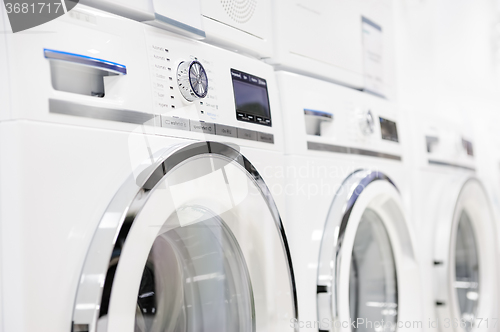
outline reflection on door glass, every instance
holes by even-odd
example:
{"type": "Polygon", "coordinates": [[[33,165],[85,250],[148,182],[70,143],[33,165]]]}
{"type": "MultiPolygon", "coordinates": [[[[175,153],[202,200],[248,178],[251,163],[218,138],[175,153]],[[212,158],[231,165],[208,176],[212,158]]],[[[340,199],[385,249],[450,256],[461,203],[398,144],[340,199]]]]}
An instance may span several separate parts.
{"type": "Polygon", "coordinates": [[[366,331],[387,332],[396,330],[397,314],[397,291],[396,268],[391,245],[388,234],[379,216],[372,209],[367,209],[363,214],[356,233],[351,259],[351,265],[349,289],[350,313],[351,319],[360,323],[353,329],[359,332],[366,331]]]}
{"type": "Polygon", "coordinates": [[[183,227],[178,227],[159,234],[155,240],[149,255],[143,274],[138,295],[135,324],[135,332],[210,332],[214,331],[229,332],[237,331],[248,332],[253,331],[254,321],[254,306],[249,276],[242,253],[231,231],[219,217],[209,215],[208,211],[195,207],[197,212],[203,212],[199,222],[183,227]]]}
{"type": "Polygon", "coordinates": [[[454,284],[457,294],[460,309],[461,319],[472,324],[466,324],[466,331],[472,330],[473,324],[475,318],[477,305],[479,296],[479,271],[477,250],[474,232],[470,219],[467,214],[463,211],[460,217],[457,230],[455,254],[455,280],[454,284]]]}

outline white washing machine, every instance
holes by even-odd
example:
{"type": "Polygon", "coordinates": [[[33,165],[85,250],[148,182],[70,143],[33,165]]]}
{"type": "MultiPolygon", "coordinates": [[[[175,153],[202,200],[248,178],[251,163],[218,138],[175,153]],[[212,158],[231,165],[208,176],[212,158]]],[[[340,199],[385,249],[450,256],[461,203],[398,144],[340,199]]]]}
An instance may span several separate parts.
{"type": "Polygon", "coordinates": [[[220,46],[227,49],[259,58],[267,58],[271,56],[273,51],[273,37],[272,26],[273,18],[271,1],[261,0],[187,0],[180,1],[171,0],[81,0],[82,3],[120,15],[151,24],[158,27],[166,29],[197,39],[203,39],[208,43],[220,46]]]}
{"type": "MultiPolygon", "coordinates": [[[[494,216],[496,228],[496,238],[500,240],[500,134],[497,128],[500,118],[497,109],[498,102],[496,96],[490,96],[492,99],[484,98],[476,98],[467,105],[469,121],[474,124],[475,150],[477,169],[477,176],[482,182],[489,198],[494,216]]],[[[497,251],[497,258],[500,254],[500,251],[497,251]]],[[[496,250],[500,250],[498,245],[496,250]]],[[[497,287],[500,292],[500,287],[497,287]]]]}
{"type": "Polygon", "coordinates": [[[1,60],[8,63],[9,76],[1,76],[1,87],[10,87],[10,102],[1,101],[0,143],[0,204],[1,302],[3,306],[1,329],[5,331],[280,331],[295,330],[288,322],[298,314],[292,266],[285,235],[274,199],[260,174],[260,170],[280,159],[283,145],[280,115],[273,68],[263,63],[101,11],[79,5],[69,14],[26,32],[1,34],[1,60]]]}
{"type": "Polygon", "coordinates": [[[463,106],[450,101],[438,100],[434,113],[429,110],[410,109],[409,116],[413,137],[411,146],[413,157],[408,165],[412,180],[412,218],[416,226],[422,260],[423,295],[425,296],[425,320],[432,323],[426,325],[428,330],[451,331],[497,331],[498,297],[498,256],[496,226],[487,191],[477,175],[475,162],[476,148],[471,139],[472,122],[464,126],[464,118],[460,110],[463,106]]]}
{"type": "MultiPolygon", "coordinates": [[[[496,85],[485,83],[490,82],[487,69],[490,61],[476,60],[486,56],[489,43],[486,31],[491,28],[486,13],[493,13],[490,1],[479,4],[468,0],[456,5],[448,1],[401,1],[396,3],[398,67],[398,100],[409,115],[407,131],[412,133],[411,143],[406,150],[408,172],[411,176],[412,199],[409,205],[420,245],[424,304],[424,321],[431,323],[424,325],[427,331],[468,331],[475,330],[488,331],[497,330],[498,306],[498,268],[495,224],[488,190],[490,179],[481,178],[480,165],[492,162],[489,158],[475,159],[481,155],[475,152],[488,148],[482,143],[474,145],[472,129],[476,119],[465,117],[467,107],[476,118],[485,113],[483,99],[491,93],[488,89],[496,85]],[[467,44],[474,45],[455,57],[449,57],[467,44]],[[477,100],[472,102],[464,96],[476,96],[477,100]]],[[[484,132],[487,125],[479,130],[484,132]]],[[[488,150],[487,154],[496,153],[488,150]]]]}
{"type": "Polygon", "coordinates": [[[393,0],[368,1],[364,0],[316,0],[312,1],[301,0],[297,1],[273,0],[274,14],[275,51],[273,57],[266,60],[278,69],[304,74],[366,91],[389,98],[394,98],[393,70],[394,64],[393,19],[393,0]]]}
{"type": "Polygon", "coordinates": [[[394,331],[399,329],[418,331],[422,330],[420,283],[418,264],[418,250],[413,231],[403,207],[403,197],[407,189],[402,160],[401,136],[398,113],[392,104],[380,98],[327,82],[286,72],[277,72],[284,117],[286,143],[285,152],[287,182],[285,187],[287,216],[285,226],[290,243],[297,285],[300,316],[296,324],[301,330],[316,331],[394,331]]]}

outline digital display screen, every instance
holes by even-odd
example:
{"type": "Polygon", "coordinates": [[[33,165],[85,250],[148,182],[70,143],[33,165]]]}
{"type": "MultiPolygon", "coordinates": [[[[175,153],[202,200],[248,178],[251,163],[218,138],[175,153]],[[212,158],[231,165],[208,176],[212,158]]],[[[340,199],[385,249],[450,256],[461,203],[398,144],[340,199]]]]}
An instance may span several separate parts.
{"type": "Polygon", "coordinates": [[[236,112],[236,116],[238,120],[264,125],[271,126],[271,118],[267,86],[266,80],[231,68],[231,73],[234,93],[236,112]]]}
{"type": "Polygon", "coordinates": [[[397,142],[399,142],[398,137],[397,126],[395,122],[379,117],[380,120],[381,132],[382,139],[397,142]]]}

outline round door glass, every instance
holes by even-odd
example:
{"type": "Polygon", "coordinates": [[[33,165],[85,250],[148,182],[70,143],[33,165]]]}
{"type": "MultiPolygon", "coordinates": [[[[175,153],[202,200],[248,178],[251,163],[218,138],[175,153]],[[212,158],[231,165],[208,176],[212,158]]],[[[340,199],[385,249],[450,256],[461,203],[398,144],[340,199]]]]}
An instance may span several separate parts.
{"type": "Polygon", "coordinates": [[[277,210],[264,183],[252,165],[234,149],[219,143],[198,142],[178,148],[161,163],[141,165],[142,170],[130,177],[110,204],[96,232],[83,269],[74,312],[74,330],[83,330],[89,326],[94,330],[149,332],[189,332],[236,331],[245,332],[294,330],[290,322],[297,318],[295,288],[286,241],[277,210]],[[111,255],[111,261],[105,253],[108,249],[111,255]]]}
{"type": "Polygon", "coordinates": [[[253,331],[253,320],[254,312],[251,285],[246,265],[242,253],[234,236],[221,218],[200,207],[190,207],[184,213],[194,213],[200,216],[198,221],[188,226],[175,228],[159,234],[154,242],[144,269],[138,296],[135,323],[135,332],[160,332],[237,331],[248,332],[253,331]]]}
{"type": "Polygon", "coordinates": [[[396,268],[389,236],[381,219],[374,210],[368,209],[363,214],[356,233],[351,259],[351,265],[349,289],[350,311],[351,320],[356,321],[355,331],[395,331],[397,319],[397,291],[396,268]]]}
{"type": "MultiPolygon", "coordinates": [[[[454,284],[458,299],[461,317],[462,321],[473,322],[475,317],[479,295],[479,268],[477,248],[473,228],[469,217],[466,212],[462,212],[458,223],[455,252],[455,280],[454,284]]],[[[472,329],[472,324],[466,324],[466,330],[469,331],[472,329]]]]}

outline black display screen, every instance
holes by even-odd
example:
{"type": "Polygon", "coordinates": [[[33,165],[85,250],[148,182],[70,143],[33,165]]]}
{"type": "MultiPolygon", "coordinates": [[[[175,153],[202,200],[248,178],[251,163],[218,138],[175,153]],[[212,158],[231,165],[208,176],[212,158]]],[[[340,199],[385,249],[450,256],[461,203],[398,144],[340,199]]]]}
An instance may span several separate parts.
{"type": "Polygon", "coordinates": [[[381,132],[382,139],[397,142],[399,142],[398,137],[397,126],[395,122],[379,117],[380,120],[381,132]]]}
{"type": "Polygon", "coordinates": [[[267,86],[266,80],[231,68],[231,73],[234,93],[236,112],[236,116],[239,121],[253,122],[253,123],[271,126],[271,118],[267,86]]]}

